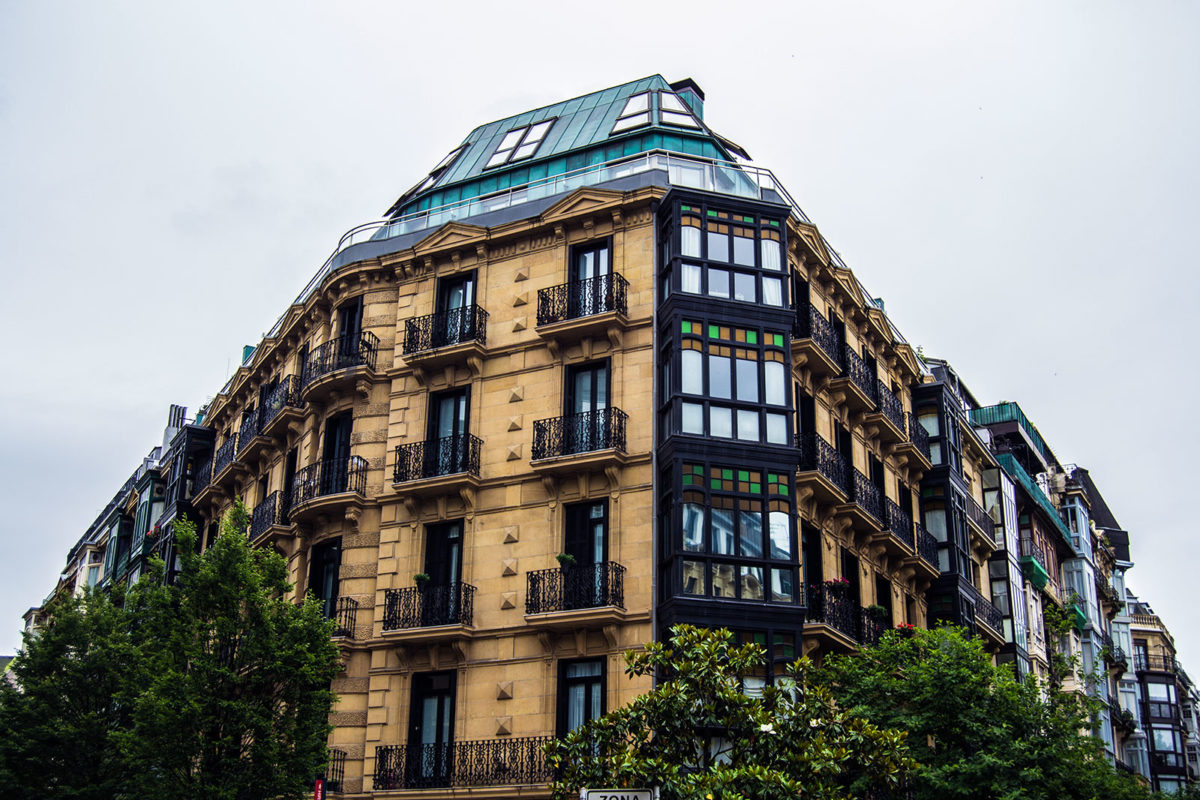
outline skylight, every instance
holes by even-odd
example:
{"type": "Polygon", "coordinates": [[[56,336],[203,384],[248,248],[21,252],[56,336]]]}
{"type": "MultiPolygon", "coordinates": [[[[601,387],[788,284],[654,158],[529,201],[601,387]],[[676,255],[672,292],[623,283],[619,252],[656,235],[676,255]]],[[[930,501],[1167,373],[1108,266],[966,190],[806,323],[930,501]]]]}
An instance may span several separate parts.
{"type": "Polygon", "coordinates": [[[695,128],[700,128],[690,110],[678,96],[671,92],[661,91],[660,96],[660,114],[662,123],[695,128]]]}
{"type": "Polygon", "coordinates": [[[484,167],[490,168],[532,157],[556,120],[550,119],[530,125],[510,130],[504,137],[494,153],[484,167]]]}
{"type": "Polygon", "coordinates": [[[621,113],[613,127],[611,133],[616,133],[644,125],[650,124],[649,92],[643,92],[629,97],[621,113]]]}

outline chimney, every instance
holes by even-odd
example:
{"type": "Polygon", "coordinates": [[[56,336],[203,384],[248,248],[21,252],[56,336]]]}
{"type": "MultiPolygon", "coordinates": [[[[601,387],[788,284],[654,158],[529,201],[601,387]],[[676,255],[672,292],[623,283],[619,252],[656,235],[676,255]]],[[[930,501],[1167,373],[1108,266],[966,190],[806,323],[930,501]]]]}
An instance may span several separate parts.
{"type": "Polygon", "coordinates": [[[698,85],[689,77],[670,83],[670,88],[674,90],[693,112],[698,119],[703,120],[703,105],[705,97],[704,93],[698,85]]]}

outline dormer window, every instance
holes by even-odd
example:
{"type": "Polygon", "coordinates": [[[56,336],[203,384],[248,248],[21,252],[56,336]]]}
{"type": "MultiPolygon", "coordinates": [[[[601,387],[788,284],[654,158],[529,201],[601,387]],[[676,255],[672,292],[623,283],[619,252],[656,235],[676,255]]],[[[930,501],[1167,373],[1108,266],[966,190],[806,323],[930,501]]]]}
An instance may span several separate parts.
{"type": "Polygon", "coordinates": [[[552,119],[511,130],[506,134],[494,153],[486,164],[484,168],[492,168],[532,157],[556,120],[552,119]]]}
{"type": "Polygon", "coordinates": [[[682,100],[674,93],[664,91],[659,93],[660,106],[661,123],[694,128],[700,127],[690,110],[682,100]]]}
{"type": "Polygon", "coordinates": [[[627,99],[625,106],[613,127],[611,133],[613,134],[645,125],[650,124],[649,92],[643,92],[632,96],[627,99]]]}

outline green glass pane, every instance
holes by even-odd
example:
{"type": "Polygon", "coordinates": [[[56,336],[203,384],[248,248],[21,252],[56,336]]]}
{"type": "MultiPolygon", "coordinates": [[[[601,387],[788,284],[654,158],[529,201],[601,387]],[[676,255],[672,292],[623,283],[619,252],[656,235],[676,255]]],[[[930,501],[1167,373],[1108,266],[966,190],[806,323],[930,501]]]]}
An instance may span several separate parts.
{"type": "Polygon", "coordinates": [[[711,217],[715,217],[717,216],[717,212],[715,210],[709,209],[707,212],[707,216],[711,217]]]}
{"type": "Polygon", "coordinates": [[[733,480],[734,469],[722,469],[721,476],[723,480],[733,480]]]}
{"type": "Polygon", "coordinates": [[[747,331],[747,343],[752,344],[756,344],[758,340],[756,331],[747,331]]]}
{"type": "Polygon", "coordinates": [[[745,470],[738,470],[738,481],[749,481],[749,472],[745,470]]]}
{"type": "Polygon", "coordinates": [[[712,489],[716,489],[717,490],[721,489],[721,483],[720,479],[715,478],[710,481],[710,485],[712,489]]]}
{"type": "Polygon", "coordinates": [[[750,493],[758,495],[762,493],[761,484],[757,483],[750,483],[750,493]]]}
{"type": "Polygon", "coordinates": [[[719,326],[709,324],[709,338],[718,339],[720,338],[719,326]]]}

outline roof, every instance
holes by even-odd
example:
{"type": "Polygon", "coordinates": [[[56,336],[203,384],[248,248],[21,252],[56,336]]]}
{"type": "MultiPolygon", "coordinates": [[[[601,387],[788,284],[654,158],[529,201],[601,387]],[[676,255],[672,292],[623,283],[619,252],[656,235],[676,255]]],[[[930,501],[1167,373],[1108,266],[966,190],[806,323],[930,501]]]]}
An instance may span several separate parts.
{"type": "Polygon", "coordinates": [[[1121,530],[1121,526],[1103,497],[1087,469],[1076,467],[1076,471],[1084,487],[1089,502],[1091,519],[1098,527],[1108,529],[1121,530]]]}
{"type": "Polygon", "coordinates": [[[708,157],[731,159],[731,153],[745,155],[741,148],[709,130],[694,104],[703,100],[703,93],[689,78],[671,85],[659,74],[634,81],[531,110],[481,125],[475,129],[430,171],[429,175],[399,198],[384,215],[390,217],[417,208],[430,208],[577,168],[568,164],[559,169],[552,163],[566,154],[601,148],[620,142],[626,144],[615,155],[630,155],[650,149],[645,142],[647,131],[672,136],[665,149],[684,149],[683,140],[708,144],[708,157]],[[631,97],[648,93],[645,122],[632,119],[626,107],[631,97]],[[549,129],[536,129],[537,144],[524,153],[527,142],[519,136],[506,142],[508,135],[550,120],[549,129]],[[520,174],[520,180],[506,180],[502,177],[511,172],[520,174]],[[626,119],[625,127],[613,132],[619,118],[626,119]],[[681,101],[684,110],[680,113],[672,97],[681,101]],[[510,157],[497,163],[498,157],[509,151],[510,157]],[[462,187],[462,192],[445,191],[452,187],[462,187]],[[672,113],[678,124],[667,121],[672,113]],[[663,108],[662,102],[670,103],[673,108],[663,108]]]}

